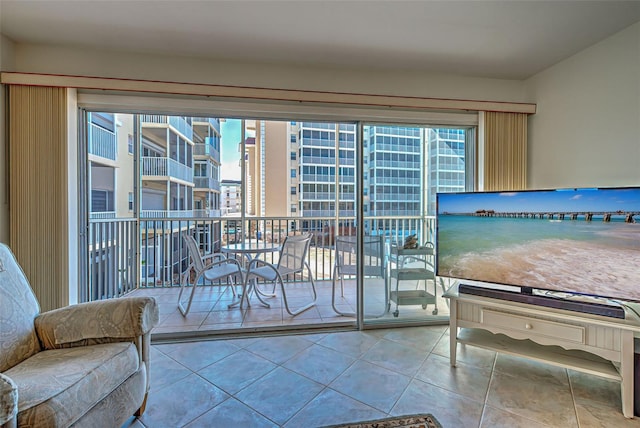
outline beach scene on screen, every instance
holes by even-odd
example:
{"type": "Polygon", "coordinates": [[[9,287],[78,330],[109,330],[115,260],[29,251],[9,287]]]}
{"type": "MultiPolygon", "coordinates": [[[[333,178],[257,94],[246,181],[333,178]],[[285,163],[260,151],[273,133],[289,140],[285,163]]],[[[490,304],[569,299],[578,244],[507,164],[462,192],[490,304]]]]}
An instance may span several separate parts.
{"type": "Polygon", "coordinates": [[[438,194],[437,243],[437,273],[441,276],[487,282],[604,296],[625,300],[640,301],[640,188],[621,188],[617,189],[600,189],[438,194]]]}

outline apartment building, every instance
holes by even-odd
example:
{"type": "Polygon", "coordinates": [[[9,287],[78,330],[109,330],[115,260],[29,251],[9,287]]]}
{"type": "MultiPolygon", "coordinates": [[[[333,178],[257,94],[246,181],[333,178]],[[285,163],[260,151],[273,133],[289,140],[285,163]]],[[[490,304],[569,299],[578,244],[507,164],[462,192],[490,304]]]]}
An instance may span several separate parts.
{"type": "MultiPolygon", "coordinates": [[[[141,220],[141,276],[146,282],[170,279],[181,270],[186,255],[182,250],[181,232],[185,228],[178,223],[170,225],[167,232],[164,222],[155,222],[154,219],[206,218],[220,216],[220,120],[215,118],[157,115],[141,115],[88,112],[87,148],[89,164],[90,190],[89,212],[91,220],[133,218],[135,210],[134,188],[137,180],[140,187],[139,216],[141,220]],[[134,131],[139,124],[140,164],[139,177],[136,177],[134,168],[135,140],[134,131]]],[[[109,281],[109,269],[103,268],[108,258],[115,259],[115,255],[105,256],[112,251],[103,245],[94,249],[93,265],[89,268],[97,283],[109,281]]],[[[203,249],[211,251],[220,239],[220,226],[213,224],[197,224],[197,235],[203,249]]],[[[120,264],[131,263],[129,254],[120,264]]]]}
{"type": "Polygon", "coordinates": [[[428,196],[426,200],[428,215],[436,215],[436,192],[459,192],[467,190],[467,166],[466,160],[469,155],[469,148],[475,146],[467,143],[471,130],[465,129],[453,129],[434,128],[426,130],[428,177],[428,196]]]}

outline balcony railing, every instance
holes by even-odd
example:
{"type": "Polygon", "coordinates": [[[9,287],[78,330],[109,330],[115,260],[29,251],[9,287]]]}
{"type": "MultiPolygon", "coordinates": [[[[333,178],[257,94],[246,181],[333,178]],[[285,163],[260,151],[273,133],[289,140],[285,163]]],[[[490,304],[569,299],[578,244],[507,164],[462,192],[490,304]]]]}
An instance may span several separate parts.
{"type": "Polygon", "coordinates": [[[166,157],[141,157],[141,172],[143,176],[167,177],[168,178],[172,177],[178,179],[188,182],[193,182],[193,168],[166,157]]]}
{"type": "Polygon", "coordinates": [[[220,217],[221,215],[221,210],[207,209],[196,209],[194,210],[193,211],[193,216],[194,218],[207,217],[220,217]]]}
{"type": "Polygon", "coordinates": [[[199,156],[209,156],[214,159],[218,161],[220,160],[220,155],[219,151],[214,148],[212,144],[204,144],[198,143],[194,145],[194,155],[199,156]]]}
{"type": "MultiPolygon", "coordinates": [[[[316,280],[331,280],[334,261],[334,234],[355,234],[355,217],[341,217],[337,228],[335,217],[263,217],[246,219],[243,225],[239,218],[195,217],[200,211],[188,211],[192,218],[160,217],[159,214],[174,214],[179,212],[156,211],[157,217],[140,220],[140,247],[134,247],[135,219],[91,220],[89,238],[90,257],[89,270],[90,283],[85,297],[90,300],[119,296],[137,287],[174,287],[180,285],[181,277],[189,264],[182,234],[188,233],[194,236],[205,254],[220,251],[221,246],[239,241],[260,239],[269,242],[281,243],[290,233],[311,232],[314,236],[307,259],[316,280]],[[137,265],[134,261],[136,253],[138,257],[137,265]],[[134,274],[134,264],[138,275],[134,274]]],[[[417,234],[420,242],[435,241],[435,217],[392,216],[386,217],[367,217],[364,222],[365,234],[386,236],[388,247],[393,243],[402,242],[409,234],[417,234]]],[[[277,262],[277,253],[264,255],[268,262],[277,262]]],[[[142,214],[153,214],[151,210],[142,214]]]]}
{"type": "Polygon", "coordinates": [[[180,116],[152,115],[140,115],[140,120],[144,127],[144,123],[150,123],[167,124],[171,126],[180,133],[185,136],[188,140],[193,141],[193,130],[192,126],[184,117],[180,116]]]}
{"type": "Polygon", "coordinates": [[[115,133],[111,132],[92,123],[90,125],[89,145],[88,150],[89,154],[112,160],[116,160],[117,150],[117,141],[115,133]]]}
{"type": "Polygon", "coordinates": [[[88,233],[88,283],[86,287],[80,290],[79,300],[84,301],[98,300],[121,296],[135,289],[139,283],[136,279],[135,234],[137,220],[133,218],[100,220],[92,218],[90,222],[88,233]]]}
{"type": "Polygon", "coordinates": [[[150,218],[156,219],[167,218],[171,219],[182,218],[194,218],[194,210],[141,210],[141,218],[147,219],[150,218]]]}
{"type": "Polygon", "coordinates": [[[219,134],[220,132],[220,127],[219,120],[215,118],[195,117],[193,117],[192,120],[194,122],[206,122],[210,124],[219,134]]]}
{"type": "Polygon", "coordinates": [[[91,212],[90,214],[90,218],[93,219],[113,219],[117,216],[115,211],[104,211],[102,212],[91,212]]]}
{"type": "Polygon", "coordinates": [[[213,190],[220,191],[220,182],[214,178],[208,177],[194,177],[193,181],[196,188],[203,189],[209,189],[213,190]]]}

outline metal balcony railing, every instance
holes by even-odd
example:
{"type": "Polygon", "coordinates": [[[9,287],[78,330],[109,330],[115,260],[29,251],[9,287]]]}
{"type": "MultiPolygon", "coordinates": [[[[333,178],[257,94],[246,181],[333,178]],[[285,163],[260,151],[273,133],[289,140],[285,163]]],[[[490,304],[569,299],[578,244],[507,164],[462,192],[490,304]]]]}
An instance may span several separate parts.
{"type": "Polygon", "coordinates": [[[221,210],[207,209],[196,209],[194,210],[193,211],[193,216],[194,218],[207,217],[220,217],[221,215],[221,210]]]}
{"type": "MultiPolygon", "coordinates": [[[[220,251],[220,246],[244,240],[262,240],[281,243],[288,234],[310,232],[315,236],[307,259],[316,280],[331,280],[334,261],[334,234],[355,234],[355,217],[342,217],[337,226],[335,217],[270,217],[248,218],[243,224],[239,218],[199,217],[203,210],[189,211],[145,211],[141,214],[153,216],[139,219],[90,220],[89,236],[89,283],[85,292],[87,301],[120,296],[137,287],[174,287],[180,285],[181,277],[188,266],[188,255],[183,242],[183,234],[188,233],[194,236],[205,254],[220,251]],[[140,237],[139,247],[134,247],[136,225],[139,221],[140,237]],[[178,218],[159,214],[189,213],[190,217],[178,218]]],[[[435,241],[435,217],[403,216],[364,217],[365,234],[385,236],[389,247],[391,243],[402,242],[407,235],[417,234],[419,242],[435,241]]],[[[270,262],[277,262],[277,252],[263,256],[270,262]]],[[[205,213],[212,214],[215,210],[209,210],[205,213]]]]}
{"type": "Polygon", "coordinates": [[[143,127],[145,123],[152,123],[167,124],[171,126],[189,140],[193,142],[193,128],[190,122],[192,119],[187,120],[185,117],[179,116],[153,115],[140,115],[140,120],[143,127]]]}
{"type": "Polygon", "coordinates": [[[141,174],[144,176],[150,176],[176,178],[188,182],[193,182],[193,168],[166,157],[141,157],[141,174]]]}
{"type": "Polygon", "coordinates": [[[220,131],[220,127],[219,120],[216,118],[195,117],[194,117],[192,119],[193,122],[206,122],[210,124],[219,134],[220,131]]]}
{"type": "Polygon", "coordinates": [[[212,144],[204,144],[198,143],[194,145],[194,155],[199,156],[208,156],[218,161],[220,160],[220,155],[219,151],[214,148],[212,144]]]}
{"type": "Polygon", "coordinates": [[[193,180],[195,187],[201,189],[207,189],[220,191],[220,182],[214,178],[208,177],[194,177],[193,180]]]}
{"type": "Polygon", "coordinates": [[[89,154],[112,160],[116,160],[117,152],[117,141],[115,133],[114,133],[92,123],[90,123],[90,129],[88,145],[88,150],[89,154]]]}
{"type": "Polygon", "coordinates": [[[167,218],[171,219],[182,218],[194,218],[194,210],[141,210],[141,214],[140,217],[146,219],[152,218],[153,219],[167,218]]]}
{"type": "Polygon", "coordinates": [[[113,219],[117,216],[115,211],[103,211],[101,212],[91,212],[90,215],[90,219],[113,219]]]}

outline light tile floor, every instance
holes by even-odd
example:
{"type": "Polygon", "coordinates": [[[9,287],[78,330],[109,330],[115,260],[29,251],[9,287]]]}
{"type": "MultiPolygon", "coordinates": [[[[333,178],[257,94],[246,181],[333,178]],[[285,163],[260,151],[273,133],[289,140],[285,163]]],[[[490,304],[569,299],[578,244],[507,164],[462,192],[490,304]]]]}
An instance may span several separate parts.
{"type": "Polygon", "coordinates": [[[152,345],[150,378],[151,386],[146,412],[141,418],[130,423],[131,427],[315,427],[343,422],[426,412],[434,414],[445,428],[454,427],[640,427],[640,418],[625,419],[621,413],[619,384],[596,377],[524,359],[459,345],[458,367],[450,368],[448,358],[448,330],[446,326],[437,326],[250,338],[225,339],[152,345]]]}
{"type": "MultiPolygon", "coordinates": [[[[294,325],[320,324],[324,326],[337,323],[354,322],[356,318],[341,316],[332,308],[332,281],[316,281],[317,296],[317,305],[294,317],[285,311],[280,289],[276,290],[277,297],[264,299],[272,306],[268,308],[261,306],[256,298],[251,298],[251,308],[226,307],[234,300],[230,291],[223,291],[218,287],[198,287],[195,292],[191,308],[187,316],[183,317],[176,306],[180,287],[166,288],[153,288],[136,290],[130,295],[142,295],[153,296],[158,303],[160,314],[159,324],[151,332],[156,338],[164,334],[185,333],[209,331],[221,331],[233,329],[251,329],[265,327],[282,327],[294,325]]],[[[383,280],[366,278],[365,291],[365,314],[386,319],[392,322],[414,319],[424,320],[433,318],[434,305],[430,304],[424,309],[419,305],[407,305],[399,307],[399,318],[394,318],[392,313],[395,309],[395,304],[391,304],[391,311],[385,313],[385,290],[383,280]]],[[[313,299],[308,282],[292,283],[287,286],[287,293],[290,307],[295,310],[313,299]]],[[[339,311],[346,313],[355,311],[356,293],[354,280],[346,280],[345,285],[345,297],[341,297],[339,287],[336,291],[336,306],[339,311]]],[[[442,298],[443,286],[439,284],[436,289],[438,304],[438,315],[446,321],[449,311],[446,300],[442,298]]],[[[406,282],[403,287],[415,287],[415,283],[406,282]]],[[[182,301],[187,301],[186,293],[192,291],[188,288],[182,301]]],[[[429,283],[429,291],[433,292],[433,283],[429,283]]]]}

